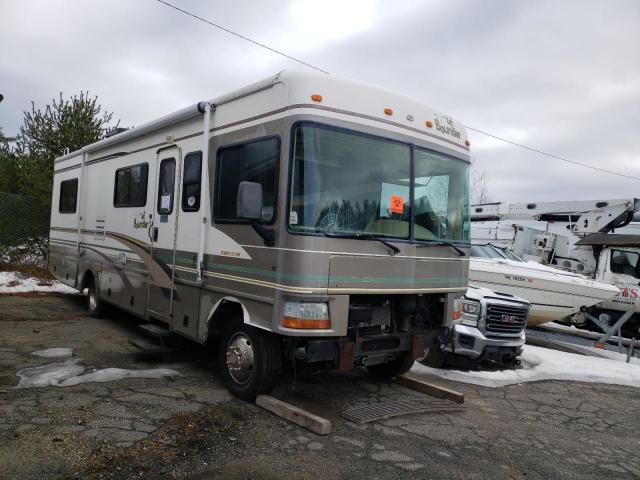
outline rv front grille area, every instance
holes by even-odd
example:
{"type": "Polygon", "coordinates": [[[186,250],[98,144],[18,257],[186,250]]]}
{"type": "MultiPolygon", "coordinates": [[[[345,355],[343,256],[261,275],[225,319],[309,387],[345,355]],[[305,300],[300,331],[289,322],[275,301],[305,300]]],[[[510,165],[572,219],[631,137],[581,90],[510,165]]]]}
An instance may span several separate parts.
{"type": "Polygon", "coordinates": [[[356,330],[359,334],[371,333],[392,332],[397,333],[401,332],[408,333],[428,327],[439,327],[442,323],[444,311],[444,297],[439,295],[352,295],[350,299],[348,325],[349,330],[356,330]]]}
{"type": "Polygon", "coordinates": [[[350,298],[347,336],[342,338],[297,340],[297,350],[296,357],[311,362],[331,362],[340,369],[348,369],[360,365],[368,366],[410,353],[420,356],[424,341],[423,336],[428,330],[442,326],[444,314],[445,298],[441,295],[352,295],[350,298]]]}

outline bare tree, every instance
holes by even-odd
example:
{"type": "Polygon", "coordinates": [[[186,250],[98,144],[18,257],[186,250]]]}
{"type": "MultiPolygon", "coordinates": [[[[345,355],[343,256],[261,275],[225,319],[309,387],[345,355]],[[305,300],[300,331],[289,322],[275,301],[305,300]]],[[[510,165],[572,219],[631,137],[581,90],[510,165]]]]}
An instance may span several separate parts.
{"type": "Polygon", "coordinates": [[[471,190],[472,204],[479,204],[490,203],[493,199],[489,192],[488,184],[486,176],[486,173],[483,169],[481,173],[477,171],[472,173],[472,181],[471,190]]]}

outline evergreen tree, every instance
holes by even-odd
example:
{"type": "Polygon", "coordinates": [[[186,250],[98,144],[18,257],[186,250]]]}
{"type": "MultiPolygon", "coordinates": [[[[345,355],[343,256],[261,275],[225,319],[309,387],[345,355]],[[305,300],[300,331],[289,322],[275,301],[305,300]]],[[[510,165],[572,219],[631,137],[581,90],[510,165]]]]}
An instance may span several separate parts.
{"type": "Polygon", "coordinates": [[[18,185],[21,193],[36,198],[44,205],[49,205],[51,199],[52,181],[54,160],[65,153],[74,151],[103,138],[113,114],[103,110],[96,97],[89,97],[88,92],[82,92],[65,100],[61,92],[58,100],[54,99],[44,110],[36,109],[33,101],[31,112],[24,112],[24,121],[16,141],[16,150],[18,166],[18,185]]]}
{"type": "Polygon", "coordinates": [[[15,141],[15,138],[11,138],[4,135],[0,127],[0,192],[18,193],[18,176],[16,156],[10,144],[15,141]]]}

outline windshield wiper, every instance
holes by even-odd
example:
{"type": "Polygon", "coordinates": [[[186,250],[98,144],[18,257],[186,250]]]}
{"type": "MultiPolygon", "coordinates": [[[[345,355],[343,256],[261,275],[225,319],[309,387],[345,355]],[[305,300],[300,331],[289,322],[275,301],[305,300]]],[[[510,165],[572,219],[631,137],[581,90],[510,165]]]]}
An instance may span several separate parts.
{"type": "Polygon", "coordinates": [[[429,243],[421,243],[416,245],[419,249],[420,247],[443,246],[447,246],[453,248],[457,253],[458,251],[459,256],[466,256],[466,253],[452,242],[448,241],[440,240],[441,241],[433,240],[425,240],[429,243]]]}
{"type": "Polygon", "coordinates": [[[394,245],[386,241],[381,238],[371,234],[356,234],[340,233],[336,233],[324,232],[325,236],[333,238],[359,239],[367,240],[368,239],[375,240],[381,243],[387,247],[390,251],[390,255],[392,256],[400,252],[400,249],[394,245]]]}

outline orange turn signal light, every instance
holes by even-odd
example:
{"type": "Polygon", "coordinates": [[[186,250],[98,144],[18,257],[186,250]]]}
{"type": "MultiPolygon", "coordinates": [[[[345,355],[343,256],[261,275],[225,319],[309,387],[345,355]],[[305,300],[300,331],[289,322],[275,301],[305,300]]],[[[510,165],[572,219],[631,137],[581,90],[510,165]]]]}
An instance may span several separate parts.
{"type": "Polygon", "coordinates": [[[284,316],[282,320],[282,326],[287,328],[302,329],[331,329],[331,323],[330,319],[305,319],[295,318],[284,316]]]}
{"type": "Polygon", "coordinates": [[[390,108],[385,108],[384,111],[385,114],[389,115],[393,115],[393,110],[390,108]]]}
{"type": "Polygon", "coordinates": [[[456,310],[458,311],[454,311],[452,316],[453,318],[453,320],[457,320],[461,318],[462,314],[462,310],[456,310]]]}
{"type": "Polygon", "coordinates": [[[433,122],[431,120],[427,120],[425,123],[428,128],[432,128],[433,126],[433,122]]]}
{"type": "Polygon", "coordinates": [[[322,95],[317,94],[313,94],[312,96],[311,94],[311,99],[316,102],[321,102],[323,99],[322,95]]]}
{"type": "Polygon", "coordinates": [[[468,148],[471,144],[470,142],[467,138],[465,141],[465,144],[468,148]]]}

